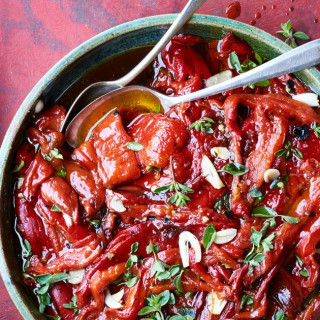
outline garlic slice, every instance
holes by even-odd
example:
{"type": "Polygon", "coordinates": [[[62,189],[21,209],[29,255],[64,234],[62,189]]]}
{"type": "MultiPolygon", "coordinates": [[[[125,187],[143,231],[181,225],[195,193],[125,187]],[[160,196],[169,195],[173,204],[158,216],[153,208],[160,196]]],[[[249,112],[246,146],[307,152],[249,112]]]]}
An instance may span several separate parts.
{"type": "Polygon", "coordinates": [[[123,204],[122,200],[117,196],[115,194],[111,200],[109,204],[110,209],[111,209],[117,212],[122,212],[126,211],[126,209],[123,204]]]}
{"type": "Polygon", "coordinates": [[[310,106],[319,106],[319,102],[318,97],[315,93],[301,93],[303,94],[294,95],[293,94],[292,99],[308,104],[310,106]]]}
{"type": "Polygon", "coordinates": [[[267,183],[271,182],[277,179],[280,175],[280,174],[279,170],[275,169],[271,168],[273,169],[267,169],[264,173],[264,181],[267,183]]]}
{"type": "Polygon", "coordinates": [[[83,278],[85,273],[85,269],[83,268],[81,269],[69,271],[69,279],[68,277],[67,281],[72,284],[77,284],[81,283],[81,282],[83,278]]]}
{"type": "Polygon", "coordinates": [[[73,221],[71,217],[68,215],[63,213],[63,217],[67,226],[67,227],[71,227],[73,225],[73,221]]]}
{"type": "Polygon", "coordinates": [[[207,302],[208,308],[211,314],[218,315],[220,315],[227,303],[227,300],[223,299],[220,299],[216,293],[216,292],[213,291],[207,295],[207,302]]]}
{"type": "Polygon", "coordinates": [[[214,147],[212,148],[211,148],[210,152],[212,156],[217,157],[223,160],[228,160],[230,158],[230,154],[229,150],[225,147],[214,147]]]}
{"type": "Polygon", "coordinates": [[[214,241],[214,243],[219,244],[224,244],[229,242],[235,238],[237,234],[237,229],[233,228],[229,228],[229,229],[222,230],[217,232],[214,241]]]}
{"type": "Polygon", "coordinates": [[[226,70],[212,76],[206,80],[205,81],[205,86],[208,87],[221,83],[232,78],[232,73],[230,70],[226,70]]]}
{"type": "Polygon", "coordinates": [[[195,253],[195,260],[196,262],[200,262],[202,257],[201,251],[201,247],[199,242],[195,235],[188,231],[184,231],[180,233],[179,238],[179,248],[180,254],[182,261],[183,267],[185,268],[189,266],[189,244],[193,249],[195,253]]]}
{"type": "Polygon", "coordinates": [[[20,189],[22,186],[24,181],[24,177],[19,177],[17,181],[17,189],[20,189]]]}
{"type": "Polygon", "coordinates": [[[37,115],[39,113],[43,110],[44,106],[44,102],[41,100],[39,100],[36,105],[34,111],[37,115]]]}
{"type": "Polygon", "coordinates": [[[105,299],[105,303],[109,308],[114,309],[119,309],[123,307],[123,306],[121,303],[121,301],[123,297],[124,293],[124,289],[121,289],[120,291],[112,295],[111,295],[109,290],[107,290],[106,298],[105,299]]]}
{"type": "Polygon", "coordinates": [[[220,189],[224,187],[222,180],[221,180],[217,171],[213,164],[207,156],[203,156],[201,163],[202,172],[202,176],[206,177],[205,178],[214,188],[219,189],[220,189]]]}

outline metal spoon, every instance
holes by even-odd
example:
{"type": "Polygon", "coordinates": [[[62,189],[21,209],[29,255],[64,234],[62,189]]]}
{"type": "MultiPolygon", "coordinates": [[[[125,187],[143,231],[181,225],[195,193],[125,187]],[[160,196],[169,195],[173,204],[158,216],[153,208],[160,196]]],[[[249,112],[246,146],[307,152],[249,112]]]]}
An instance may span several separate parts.
{"type": "Polygon", "coordinates": [[[75,100],[69,109],[65,119],[61,125],[60,130],[62,132],[64,131],[69,120],[71,118],[86,106],[98,98],[107,93],[123,87],[129,83],[141,73],[154,59],[162,49],[181,28],[191,17],[207,0],[190,0],[167,31],[160,40],[139,64],[133,68],[130,72],[118,80],[97,82],[92,84],[82,91],[75,100]]]}
{"type": "Polygon", "coordinates": [[[99,98],[84,109],[72,120],[66,131],[66,140],[69,145],[75,148],[79,146],[85,139],[82,133],[84,123],[96,112],[95,119],[104,119],[103,107],[110,102],[115,108],[119,104],[119,101],[124,101],[124,105],[130,96],[139,96],[139,100],[151,101],[154,105],[161,104],[165,112],[171,107],[180,103],[191,101],[207,97],[211,95],[219,93],[261,81],[273,78],[284,74],[291,73],[305,69],[320,63],[320,39],[317,39],[292,50],[277,57],[249,71],[226,81],[210,87],[185,95],[173,97],[169,97],[160,93],[145,87],[139,86],[130,86],[116,90],[99,98]]]}

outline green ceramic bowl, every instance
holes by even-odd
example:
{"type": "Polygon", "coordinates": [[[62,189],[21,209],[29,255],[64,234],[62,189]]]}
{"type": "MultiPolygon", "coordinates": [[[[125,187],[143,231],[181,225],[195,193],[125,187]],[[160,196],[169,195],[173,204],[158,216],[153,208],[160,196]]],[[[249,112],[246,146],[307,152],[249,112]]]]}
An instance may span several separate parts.
{"type": "MultiPolygon", "coordinates": [[[[4,139],[0,154],[0,261],[1,274],[10,296],[25,319],[46,319],[37,311],[38,307],[32,299],[22,282],[21,262],[19,256],[20,251],[17,238],[14,231],[15,217],[12,193],[14,182],[14,177],[12,173],[14,152],[23,139],[25,130],[33,115],[35,105],[40,98],[44,100],[46,107],[50,107],[67,89],[93,67],[118,54],[134,48],[145,46],[157,42],[177,15],[162,15],[133,21],[108,30],[94,37],[78,47],[58,62],[37,84],[25,99],[14,118],[4,139]]],[[[197,15],[183,28],[182,32],[200,35],[206,38],[221,38],[224,32],[231,31],[241,38],[247,41],[253,49],[265,58],[270,59],[290,49],[285,43],[267,33],[256,28],[239,22],[212,16],[197,15]]],[[[299,78],[311,87],[315,92],[320,93],[320,74],[315,68],[298,73],[299,78]]]]}

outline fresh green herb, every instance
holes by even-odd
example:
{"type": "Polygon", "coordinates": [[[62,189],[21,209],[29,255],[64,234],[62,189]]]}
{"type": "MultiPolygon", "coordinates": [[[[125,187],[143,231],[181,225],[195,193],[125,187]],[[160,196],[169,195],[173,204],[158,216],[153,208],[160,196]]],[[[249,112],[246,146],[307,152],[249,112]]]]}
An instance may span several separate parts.
{"type": "Polygon", "coordinates": [[[223,171],[233,175],[239,176],[244,174],[248,172],[249,170],[249,168],[241,164],[237,163],[229,163],[223,167],[221,171],[223,171]]]}
{"type": "Polygon", "coordinates": [[[276,152],[275,153],[276,156],[279,157],[283,156],[285,159],[289,157],[291,153],[291,152],[297,156],[298,158],[302,159],[303,157],[301,151],[296,148],[291,148],[291,144],[290,140],[286,140],[284,146],[284,148],[279,150],[276,152]]]}
{"type": "Polygon", "coordinates": [[[241,300],[240,309],[242,309],[247,305],[253,305],[253,297],[250,295],[244,294],[246,295],[243,295],[241,300]]]}
{"type": "Polygon", "coordinates": [[[292,224],[295,224],[300,222],[300,219],[296,217],[287,216],[283,215],[278,215],[278,213],[274,210],[273,209],[266,206],[258,206],[260,207],[256,207],[253,209],[251,214],[252,216],[261,217],[267,218],[267,221],[269,221],[272,228],[275,224],[275,217],[280,217],[285,221],[292,224]]]}
{"type": "Polygon", "coordinates": [[[134,275],[136,274],[130,273],[125,273],[125,284],[130,288],[134,286],[138,281],[139,280],[139,276],[134,275]]]}
{"type": "Polygon", "coordinates": [[[186,195],[182,192],[189,193],[193,193],[194,191],[193,189],[189,188],[184,185],[180,183],[175,181],[172,162],[172,157],[170,157],[170,169],[172,180],[171,184],[156,188],[153,193],[163,193],[175,191],[175,194],[168,199],[168,202],[173,204],[174,203],[178,206],[182,206],[186,205],[187,201],[188,201],[192,200],[186,195]]]}
{"type": "Polygon", "coordinates": [[[51,284],[68,279],[69,277],[70,276],[66,273],[57,273],[55,274],[48,274],[40,275],[36,276],[37,282],[41,284],[42,285],[47,284],[51,284]]]}
{"type": "Polygon", "coordinates": [[[91,220],[90,223],[92,225],[95,227],[98,227],[100,224],[100,220],[91,220]]]}
{"type": "Polygon", "coordinates": [[[44,156],[45,160],[50,161],[54,158],[61,159],[63,159],[63,155],[61,154],[60,153],[58,149],[56,148],[52,149],[54,150],[50,150],[49,155],[46,155],[44,156]]]}
{"type": "Polygon", "coordinates": [[[117,279],[117,280],[112,283],[117,284],[124,284],[128,287],[130,288],[134,286],[138,281],[140,277],[131,272],[127,272],[123,274],[117,279]]]}
{"type": "Polygon", "coordinates": [[[220,198],[215,202],[214,207],[217,210],[222,213],[227,213],[231,212],[231,194],[227,192],[220,198]]]}
{"type": "Polygon", "coordinates": [[[262,192],[257,188],[255,188],[251,190],[250,189],[249,193],[253,198],[257,198],[263,196],[262,192]]]}
{"type": "MultiPolygon", "coordinates": [[[[236,52],[231,52],[229,56],[230,66],[231,64],[232,69],[235,69],[238,73],[242,73],[246,72],[255,68],[263,63],[263,60],[261,56],[256,53],[255,52],[255,57],[258,63],[258,64],[249,59],[246,59],[243,64],[241,64],[237,55],[236,52]]],[[[256,88],[255,87],[255,86],[266,87],[270,85],[270,84],[269,80],[265,80],[252,84],[247,85],[252,89],[256,88]]]]}
{"type": "Polygon", "coordinates": [[[64,165],[63,164],[60,170],[55,172],[56,177],[57,176],[61,176],[59,177],[65,178],[66,176],[66,170],[64,165]]]}
{"type": "MultiPolygon", "coordinates": [[[[190,320],[194,319],[194,318],[188,315],[184,315],[184,316],[180,314],[172,316],[171,316],[166,319],[167,320],[190,320]]],[[[144,319],[147,320],[149,319],[144,319]]]]}
{"type": "Polygon", "coordinates": [[[179,292],[183,292],[183,288],[181,279],[183,271],[182,269],[179,274],[180,275],[178,275],[175,277],[173,282],[179,292]]]}
{"type": "Polygon", "coordinates": [[[62,212],[62,211],[57,205],[53,204],[52,208],[51,206],[51,211],[58,212],[62,212]]]}
{"type": "Polygon", "coordinates": [[[270,188],[273,189],[281,189],[285,187],[283,186],[286,186],[289,180],[289,177],[287,175],[283,175],[285,176],[280,177],[272,182],[270,185],[270,188]]]}
{"type": "Polygon", "coordinates": [[[134,263],[138,263],[139,260],[138,255],[132,254],[135,253],[138,251],[139,244],[140,243],[136,242],[131,245],[131,250],[129,254],[129,258],[126,263],[126,269],[128,270],[132,267],[134,263]]]}
{"type": "MultiPolygon", "coordinates": [[[[307,269],[303,268],[305,269],[299,270],[299,274],[303,276],[304,277],[309,277],[309,273],[307,269]]],[[[296,258],[300,267],[302,268],[304,267],[304,263],[302,259],[297,255],[296,254],[296,258]]]]}
{"type": "Polygon", "coordinates": [[[159,171],[157,172],[161,171],[161,168],[160,168],[153,166],[147,166],[146,169],[147,172],[155,171],[159,171]]]}
{"type": "Polygon", "coordinates": [[[138,259],[139,260],[137,255],[130,255],[129,258],[126,263],[126,269],[128,270],[132,268],[130,267],[132,267],[134,263],[138,263],[138,259]]]}
{"type": "Polygon", "coordinates": [[[214,124],[214,120],[211,120],[213,119],[206,117],[204,117],[200,120],[198,120],[191,124],[190,128],[188,129],[192,130],[193,128],[197,131],[199,132],[200,131],[210,134],[211,133],[213,133],[212,124],[213,122],[214,124]]]}
{"type": "Polygon", "coordinates": [[[63,304],[63,307],[69,309],[73,309],[74,311],[74,315],[78,313],[79,311],[79,309],[77,305],[77,299],[76,295],[74,295],[71,300],[71,302],[67,304],[63,304]]]}
{"type": "Polygon", "coordinates": [[[243,70],[237,54],[235,53],[237,52],[231,52],[229,56],[229,59],[232,69],[236,70],[239,73],[245,72],[243,70]]]}
{"type": "Polygon", "coordinates": [[[54,316],[46,314],[45,316],[50,319],[55,320],[64,320],[58,315],[56,315],[54,316]]]}
{"type": "Polygon", "coordinates": [[[305,33],[300,31],[293,33],[293,30],[290,19],[286,23],[282,23],[281,25],[281,29],[283,30],[277,31],[277,33],[282,35],[286,38],[285,43],[290,45],[293,48],[297,47],[297,45],[295,39],[295,38],[306,41],[310,39],[308,35],[305,33]]]}
{"type": "Polygon", "coordinates": [[[136,242],[132,244],[131,247],[131,253],[136,253],[137,252],[139,247],[139,243],[137,242],[136,242]]]}
{"type": "Polygon", "coordinates": [[[39,305],[39,313],[43,313],[47,305],[48,306],[51,302],[49,292],[49,290],[52,284],[56,282],[62,281],[68,279],[69,275],[65,273],[57,273],[55,274],[48,274],[37,276],[36,275],[36,279],[39,285],[38,287],[34,289],[34,293],[35,293],[38,299],[39,305]]]}
{"type": "Polygon", "coordinates": [[[134,151],[139,151],[143,149],[143,147],[140,143],[136,142],[128,142],[127,144],[127,148],[134,151]]]}
{"type": "Polygon", "coordinates": [[[194,319],[196,314],[195,315],[195,310],[191,308],[183,307],[184,308],[179,308],[178,311],[181,316],[188,316],[192,318],[193,319],[194,319]]]}
{"type": "Polygon", "coordinates": [[[13,172],[16,172],[14,173],[18,172],[24,167],[25,163],[23,160],[22,160],[19,165],[16,165],[13,170],[13,172]]]}
{"type": "Polygon", "coordinates": [[[24,272],[29,268],[30,264],[30,259],[32,255],[32,249],[30,244],[28,240],[24,239],[23,241],[22,250],[22,256],[24,260],[23,263],[23,268],[24,272]]]}
{"type": "Polygon", "coordinates": [[[296,254],[296,258],[298,262],[298,263],[300,266],[301,267],[305,266],[304,265],[304,264],[301,258],[297,255],[296,254]]]}
{"type": "Polygon", "coordinates": [[[140,316],[148,315],[148,318],[144,318],[144,319],[159,320],[165,320],[164,314],[162,312],[162,307],[168,304],[173,304],[175,303],[175,299],[173,294],[168,290],[166,290],[161,293],[157,295],[152,294],[151,296],[145,299],[145,307],[142,308],[138,313],[139,317],[140,316]]]}
{"type": "Polygon", "coordinates": [[[302,153],[301,152],[301,151],[296,148],[292,148],[291,150],[298,158],[302,159],[303,157],[302,153]]]}
{"type": "Polygon", "coordinates": [[[310,305],[311,302],[317,294],[318,294],[320,290],[319,286],[317,287],[316,288],[316,289],[308,295],[303,304],[304,309],[305,308],[310,305]]]}
{"type": "Polygon", "coordinates": [[[146,250],[148,254],[153,253],[154,257],[154,262],[152,267],[150,276],[152,277],[155,276],[155,279],[161,281],[168,279],[169,279],[181,271],[183,266],[177,265],[171,267],[158,259],[157,254],[160,248],[156,245],[152,245],[154,244],[150,241],[150,242],[146,250]]]}
{"type": "Polygon", "coordinates": [[[249,193],[254,199],[255,197],[254,206],[255,206],[260,203],[265,196],[262,193],[258,188],[253,188],[255,189],[250,190],[249,193]]]}
{"type": "Polygon", "coordinates": [[[204,248],[205,248],[207,252],[208,250],[212,244],[216,236],[216,230],[213,224],[209,224],[204,231],[203,235],[203,239],[202,240],[204,248]]]}
{"type": "Polygon", "coordinates": [[[315,122],[314,121],[311,125],[311,130],[312,128],[314,132],[317,137],[320,138],[320,125],[315,122]]]}
{"type": "Polygon", "coordinates": [[[193,292],[186,292],[185,295],[186,298],[190,298],[193,294],[193,292]]]}
{"type": "Polygon", "coordinates": [[[309,273],[307,269],[302,269],[304,270],[300,270],[299,273],[301,275],[304,277],[309,277],[309,273]]]}
{"type": "Polygon", "coordinates": [[[286,316],[285,315],[283,311],[284,310],[280,310],[275,314],[275,318],[273,319],[278,320],[288,320],[290,319],[286,316]]]}
{"type": "Polygon", "coordinates": [[[271,234],[271,235],[264,239],[262,238],[265,236],[266,232],[270,225],[267,221],[259,232],[252,227],[251,230],[251,235],[250,239],[253,245],[251,250],[247,255],[245,258],[244,263],[249,264],[249,270],[251,274],[253,270],[253,267],[258,267],[261,262],[265,259],[265,255],[261,252],[264,248],[265,252],[267,252],[271,249],[273,248],[272,241],[275,236],[275,234],[271,234]]]}

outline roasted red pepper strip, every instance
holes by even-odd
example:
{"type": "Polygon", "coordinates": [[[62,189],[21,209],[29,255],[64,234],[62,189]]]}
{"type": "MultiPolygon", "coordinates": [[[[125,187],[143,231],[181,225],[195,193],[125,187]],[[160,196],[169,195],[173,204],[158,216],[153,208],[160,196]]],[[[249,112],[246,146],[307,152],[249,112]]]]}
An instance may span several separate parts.
{"type": "Polygon", "coordinates": [[[68,320],[72,320],[76,319],[76,315],[75,310],[66,308],[62,305],[66,304],[70,304],[71,302],[72,296],[73,298],[72,288],[65,283],[63,282],[59,282],[54,284],[50,290],[51,301],[52,301],[59,311],[60,315],[64,319],[68,320]]]}
{"type": "Polygon", "coordinates": [[[17,227],[19,231],[22,235],[30,244],[32,249],[32,253],[41,256],[43,251],[50,248],[50,243],[47,238],[44,225],[40,217],[36,213],[33,206],[22,197],[21,198],[19,190],[15,190],[15,206],[16,212],[18,219],[17,227]]]}
{"type": "Polygon", "coordinates": [[[36,199],[36,194],[41,184],[51,177],[54,173],[54,170],[46,160],[44,160],[42,156],[38,153],[35,158],[27,172],[22,186],[23,194],[26,200],[35,205],[36,199]]]}

